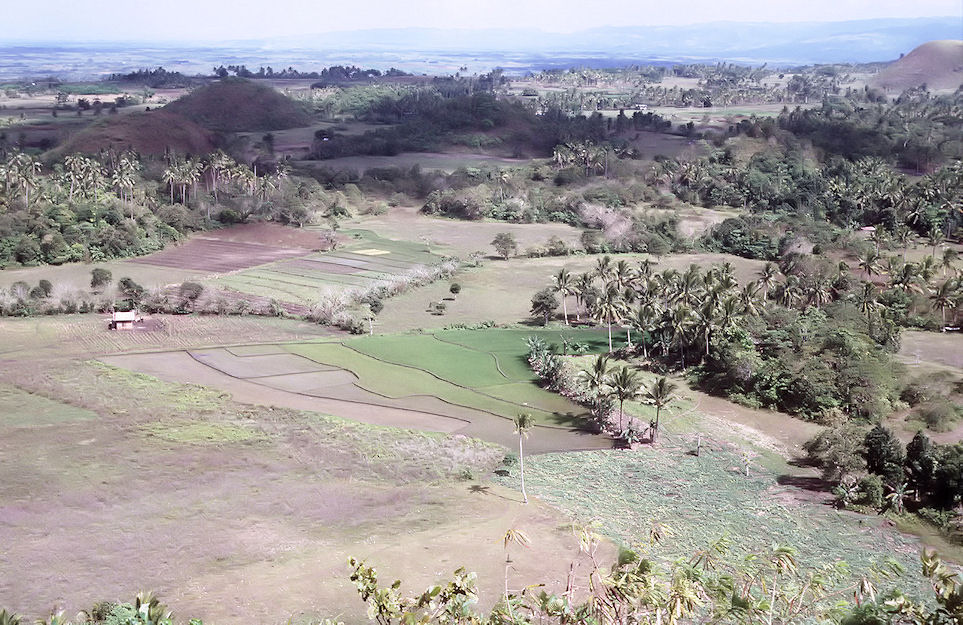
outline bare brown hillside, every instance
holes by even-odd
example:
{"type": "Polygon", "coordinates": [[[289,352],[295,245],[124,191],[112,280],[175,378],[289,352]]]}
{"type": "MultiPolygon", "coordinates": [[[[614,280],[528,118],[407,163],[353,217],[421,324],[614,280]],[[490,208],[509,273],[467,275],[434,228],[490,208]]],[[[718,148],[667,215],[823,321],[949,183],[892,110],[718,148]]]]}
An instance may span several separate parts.
{"type": "Polygon", "coordinates": [[[222,132],[265,131],[279,130],[310,125],[310,116],[298,104],[269,86],[242,79],[229,78],[197,89],[166,106],[165,110],[185,117],[210,130],[222,132]]]}
{"type": "Polygon", "coordinates": [[[68,154],[77,152],[94,153],[110,148],[116,151],[131,149],[142,154],[163,154],[168,150],[181,154],[206,154],[212,151],[215,145],[212,133],[193,122],[178,115],[162,110],[156,110],[120,116],[110,116],[89,126],[71,137],[57,149],[57,153],[68,154]]]}
{"type": "Polygon", "coordinates": [[[940,40],[923,44],[888,66],[869,82],[871,86],[891,92],[898,92],[925,84],[930,90],[957,89],[963,82],[963,40],[940,40]]]}

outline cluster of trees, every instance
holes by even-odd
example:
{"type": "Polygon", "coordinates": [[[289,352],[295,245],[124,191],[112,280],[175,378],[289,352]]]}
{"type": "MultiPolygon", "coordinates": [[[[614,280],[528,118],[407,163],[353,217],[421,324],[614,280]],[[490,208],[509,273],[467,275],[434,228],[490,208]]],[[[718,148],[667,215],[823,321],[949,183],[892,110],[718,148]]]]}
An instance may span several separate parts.
{"type": "MultiPolygon", "coordinates": [[[[711,64],[640,66],[612,69],[594,69],[546,70],[530,77],[536,87],[523,95],[535,98],[540,108],[556,107],[573,114],[579,114],[587,110],[631,108],[641,105],[691,107],[705,107],[768,103],[808,103],[841,93],[843,83],[851,79],[851,74],[860,68],[827,66],[797,68],[785,83],[769,79],[776,73],[764,65],[755,67],[724,63],[711,64]],[[674,77],[699,79],[695,86],[668,85],[663,82],[674,77]],[[553,87],[541,93],[537,87],[553,87]]],[[[850,89],[845,92],[848,97],[869,99],[872,95],[850,89]]]]}
{"type": "Polygon", "coordinates": [[[905,91],[892,103],[884,97],[875,102],[870,98],[861,101],[850,98],[825,99],[821,107],[784,111],[779,118],[780,127],[809,140],[817,147],[852,160],[867,156],[895,157],[899,165],[921,172],[931,171],[947,160],[963,156],[963,145],[960,140],[963,122],[959,112],[963,103],[963,91],[945,95],[931,95],[923,87],[905,91]]]}
{"type": "Polygon", "coordinates": [[[163,89],[180,88],[188,87],[196,84],[197,80],[188,77],[179,72],[171,72],[162,67],[154,69],[144,69],[124,74],[112,74],[108,76],[107,80],[117,82],[133,82],[141,84],[154,89],[163,88],[163,89]]]}
{"type": "Polygon", "coordinates": [[[827,273],[827,265],[795,256],[778,266],[771,262],[762,269],[757,280],[740,287],[728,263],[704,270],[694,264],[682,272],[672,269],[656,272],[648,258],[637,268],[622,260],[614,262],[607,256],[599,259],[595,270],[577,276],[564,269],[555,274],[552,286],[536,294],[532,301],[532,313],[546,321],[557,312],[561,296],[564,322],[589,320],[608,326],[610,351],[614,351],[613,326],[625,329],[627,349],[669,366],[697,366],[696,372],[705,388],[753,406],[765,406],[817,420],[837,411],[863,419],[878,418],[890,413],[902,392],[901,370],[888,353],[898,345],[899,327],[888,308],[877,304],[873,293],[857,287],[846,272],[827,273]],[[568,305],[569,297],[575,299],[572,309],[568,305]]]}
{"type": "Polygon", "coordinates": [[[838,421],[805,444],[810,461],[821,468],[824,479],[835,485],[834,490],[838,506],[860,506],[874,510],[891,510],[897,514],[912,512],[940,527],[952,538],[959,540],[961,536],[956,509],[963,500],[963,444],[936,445],[920,430],[905,447],[890,430],[880,424],[868,430],[856,424],[838,421]]]}
{"type": "Polygon", "coordinates": [[[768,151],[755,155],[745,164],[737,163],[729,150],[722,150],[692,162],[662,161],[652,172],[653,179],[669,187],[679,199],[706,206],[723,205],[749,209],[756,213],[806,215],[817,221],[828,220],[839,227],[878,226],[894,233],[904,229],[924,236],[935,228],[946,234],[956,230],[963,218],[957,207],[963,203],[963,166],[957,161],[933,173],[914,179],[897,173],[882,158],[868,157],[855,161],[834,157],[821,166],[812,162],[800,149],[786,149],[779,152],[768,151]]]}
{"type": "Polygon", "coordinates": [[[327,194],[309,178],[286,184],[289,170],[285,164],[241,164],[219,150],[205,157],[168,155],[163,163],[129,152],[106,151],[97,156],[70,154],[50,166],[26,152],[12,151],[0,155],[0,266],[50,264],[83,261],[95,261],[146,254],[159,249],[188,232],[223,223],[241,222],[256,215],[300,226],[310,221],[317,212],[329,213],[340,200],[339,194],[327,194]]]}
{"type": "Polygon", "coordinates": [[[103,160],[72,154],[49,170],[36,158],[24,152],[9,152],[0,159],[0,266],[50,264],[84,260],[96,260],[147,253],[161,248],[193,225],[189,220],[179,220],[171,211],[153,211],[153,194],[140,175],[141,165],[136,155],[130,154],[104,156],[103,160]]]}

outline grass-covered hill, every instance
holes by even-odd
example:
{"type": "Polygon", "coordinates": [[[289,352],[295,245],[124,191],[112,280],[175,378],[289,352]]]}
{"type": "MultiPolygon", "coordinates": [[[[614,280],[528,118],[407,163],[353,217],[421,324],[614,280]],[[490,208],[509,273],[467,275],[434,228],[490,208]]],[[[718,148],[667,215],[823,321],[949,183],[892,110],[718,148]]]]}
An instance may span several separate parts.
{"type": "Polygon", "coordinates": [[[872,81],[871,85],[885,90],[898,92],[925,84],[930,89],[957,89],[963,82],[963,40],[942,40],[928,42],[919,46],[883,70],[872,81]]]}
{"type": "Polygon", "coordinates": [[[166,111],[158,110],[107,117],[72,136],[56,150],[56,154],[65,155],[79,152],[91,154],[96,154],[105,149],[111,149],[119,153],[129,149],[142,154],[163,154],[167,151],[182,154],[208,154],[216,147],[212,133],[190,120],[166,111]]]}
{"type": "Polygon", "coordinates": [[[230,78],[200,88],[166,106],[165,110],[183,116],[210,130],[222,132],[271,131],[309,125],[310,117],[297,103],[268,86],[242,79],[230,78]]]}

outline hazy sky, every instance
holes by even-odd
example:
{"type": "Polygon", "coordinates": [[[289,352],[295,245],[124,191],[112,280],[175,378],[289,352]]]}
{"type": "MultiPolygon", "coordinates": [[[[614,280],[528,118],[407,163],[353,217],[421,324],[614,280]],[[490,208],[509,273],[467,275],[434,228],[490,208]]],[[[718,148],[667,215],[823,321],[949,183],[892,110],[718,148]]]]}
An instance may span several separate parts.
{"type": "Polygon", "coordinates": [[[75,41],[146,40],[150,41],[243,39],[347,30],[419,26],[449,28],[533,27],[556,32],[570,32],[598,26],[676,24],[717,21],[833,21],[870,18],[950,16],[960,21],[963,38],[963,0],[698,0],[608,0],[596,3],[579,0],[364,0],[155,0],[42,0],[34,2],[4,0],[0,39],[19,39],[75,41]]]}

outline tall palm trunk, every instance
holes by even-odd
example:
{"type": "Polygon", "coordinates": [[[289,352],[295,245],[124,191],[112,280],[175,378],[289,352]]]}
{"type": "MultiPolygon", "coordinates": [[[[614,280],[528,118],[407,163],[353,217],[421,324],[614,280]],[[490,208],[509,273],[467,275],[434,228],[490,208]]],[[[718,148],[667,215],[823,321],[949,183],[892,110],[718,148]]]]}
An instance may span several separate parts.
{"type": "Polygon", "coordinates": [[[519,435],[519,459],[520,465],[521,485],[521,489],[523,496],[524,503],[527,504],[528,503],[528,499],[525,487],[524,462],[523,445],[523,435],[521,432],[519,435]]]}

